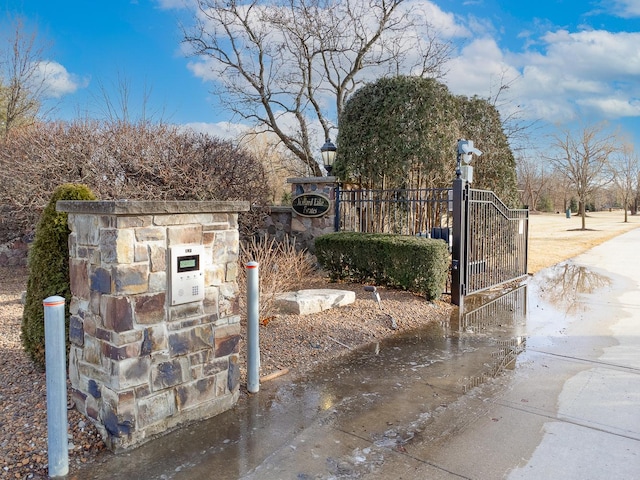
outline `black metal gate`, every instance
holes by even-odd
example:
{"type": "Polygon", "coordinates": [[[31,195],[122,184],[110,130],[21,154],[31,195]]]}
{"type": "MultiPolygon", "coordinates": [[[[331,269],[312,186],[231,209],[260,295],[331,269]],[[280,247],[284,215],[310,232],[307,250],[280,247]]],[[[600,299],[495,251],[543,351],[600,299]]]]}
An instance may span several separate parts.
{"type": "Polygon", "coordinates": [[[459,178],[454,180],[453,197],[454,222],[453,227],[452,272],[452,303],[462,306],[464,296],[491,288],[497,285],[523,277],[527,274],[528,230],[528,209],[508,209],[492,191],[473,190],[465,180],[459,178]]]}
{"type": "Polygon", "coordinates": [[[436,238],[446,241],[452,253],[451,287],[452,303],[462,306],[463,297],[524,276],[527,272],[528,226],[528,209],[508,209],[493,192],[471,189],[469,183],[460,177],[453,181],[453,188],[376,190],[368,189],[336,189],[335,231],[389,233],[436,238]]]}

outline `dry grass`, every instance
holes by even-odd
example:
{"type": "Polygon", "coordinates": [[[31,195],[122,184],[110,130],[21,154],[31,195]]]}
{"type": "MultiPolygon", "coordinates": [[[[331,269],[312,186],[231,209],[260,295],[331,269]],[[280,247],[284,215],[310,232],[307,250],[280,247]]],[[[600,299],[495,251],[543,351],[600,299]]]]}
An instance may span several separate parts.
{"type": "Polygon", "coordinates": [[[567,219],[564,213],[560,214],[536,214],[530,216],[528,270],[531,275],[542,269],[576,256],[616,236],[640,226],[640,215],[633,216],[629,215],[627,224],[624,220],[624,211],[617,210],[612,212],[595,212],[589,213],[586,219],[586,230],[581,230],[581,219],[578,215],[567,219]]]}
{"type": "MultiPolygon", "coordinates": [[[[249,241],[241,244],[240,251],[240,265],[244,267],[249,261],[256,261],[259,265],[260,304],[259,311],[260,320],[274,315],[274,307],[276,296],[283,292],[298,289],[302,283],[312,275],[314,268],[314,264],[311,256],[305,252],[296,249],[295,242],[287,238],[280,242],[273,239],[258,239],[254,237],[249,241]]],[[[239,271],[238,282],[240,290],[239,295],[242,303],[246,298],[246,269],[242,267],[239,271]]]]}

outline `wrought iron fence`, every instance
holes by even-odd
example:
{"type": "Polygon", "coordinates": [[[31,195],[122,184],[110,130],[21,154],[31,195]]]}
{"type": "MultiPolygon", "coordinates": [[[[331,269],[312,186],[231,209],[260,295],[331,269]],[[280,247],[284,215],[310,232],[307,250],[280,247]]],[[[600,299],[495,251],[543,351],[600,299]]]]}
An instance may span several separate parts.
{"type": "Polygon", "coordinates": [[[451,230],[451,189],[447,188],[433,189],[338,189],[336,197],[336,230],[370,233],[389,233],[440,238],[448,241],[451,230]]]}

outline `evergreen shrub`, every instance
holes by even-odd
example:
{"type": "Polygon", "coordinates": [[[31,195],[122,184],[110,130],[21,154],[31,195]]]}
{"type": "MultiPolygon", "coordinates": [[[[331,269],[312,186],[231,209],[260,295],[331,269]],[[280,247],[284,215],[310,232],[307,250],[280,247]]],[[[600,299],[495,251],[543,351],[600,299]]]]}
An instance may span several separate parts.
{"type": "Polygon", "coordinates": [[[414,292],[423,295],[429,300],[439,299],[445,288],[450,262],[448,246],[443,240],[388,234],[377,234],[346,232],[337,232],[319,236],[315,241],[315,252],[319,263],[334,280],[340,279],[358,282],[373,282],[378,285],[384,285],[414,292]]]}
{"type": "Polygon", "coordinates": [[[56,211],[56,201],[61,200],[96,200],[95,196],[87,186],[79,184],[64,184],[56,188],[41,216],[36,229],[35,238],[29,252],[28,263],[29,271],[21,334],[23,348],[37,365],[44,366],[45,360],[44,313],[43,300],[55,294],[65,298],[65,329],[68,339],[70,292],[68,239],[70,232],[67,221],[69,216],[65,213],[56,211]]]}

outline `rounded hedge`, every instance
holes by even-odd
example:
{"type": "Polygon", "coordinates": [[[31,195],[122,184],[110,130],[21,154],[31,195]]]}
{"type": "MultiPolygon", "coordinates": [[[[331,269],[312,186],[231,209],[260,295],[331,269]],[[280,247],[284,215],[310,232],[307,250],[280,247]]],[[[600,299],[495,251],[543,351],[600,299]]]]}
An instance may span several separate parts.
{"type": "Polygon", "coordinates": [[[35,238],[29,252],[28,263],[29,272],[21,332],[23,348],[37,365],[44,366],[45,360],[44,313],[43,300],[54,295],[58,295],[66,299],[65,312],[65,329],[68,340],[69,306],[71,298],[69,274],[69,254],[68,239],[70,232],[67,221],[68,217],[66,213],[56,211],[56,201],[61,200],[96,200],[95,196],[87,186],[79,184],[65,184],[57,187],[41,216],[36,229],[35,238]]]}

